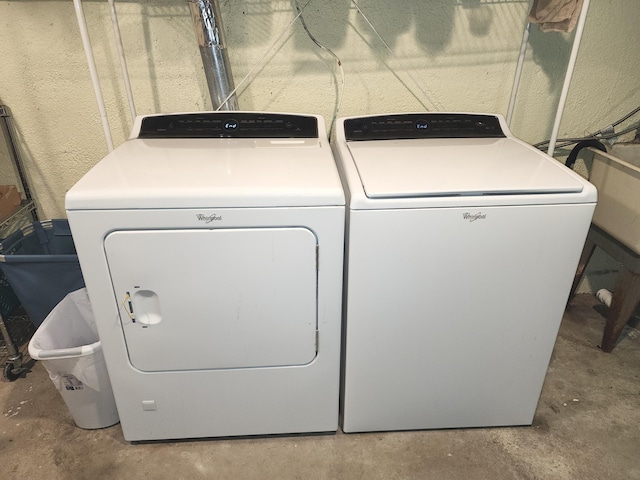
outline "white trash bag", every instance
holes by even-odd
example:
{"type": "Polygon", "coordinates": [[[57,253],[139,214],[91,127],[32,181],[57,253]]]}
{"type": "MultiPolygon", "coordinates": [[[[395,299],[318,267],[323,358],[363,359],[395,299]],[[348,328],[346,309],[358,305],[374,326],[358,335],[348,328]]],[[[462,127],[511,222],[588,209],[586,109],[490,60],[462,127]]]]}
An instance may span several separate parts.
{"type": "Polygon", "coordinates": [[[39,327],[29,343],[29,355],[34,359],[41,361],[48,372],[52,381],[62,396],[77,426],[86,429],[104,428],[118,423],[119,419],[91,306],[86,288],[82,288],[68,294],[49,314],[39,327]]]}

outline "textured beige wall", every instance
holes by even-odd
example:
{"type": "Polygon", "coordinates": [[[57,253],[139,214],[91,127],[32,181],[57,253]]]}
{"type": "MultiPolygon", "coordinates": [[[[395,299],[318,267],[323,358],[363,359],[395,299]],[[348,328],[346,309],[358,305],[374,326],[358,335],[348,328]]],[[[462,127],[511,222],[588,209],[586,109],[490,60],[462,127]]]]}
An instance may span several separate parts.
{"type": "MultiPolygon", "coordinates": [[[[304,15],[311,32],[342,59],[345,78],[344,95],[340,115],[424,110],[432,107],[421,92],[423,88],[444,110],[506,113],[528,4],[525,0],[394,0],[360,0],[359,4],[398,57],[387,50],[349,0],[312,0],[304,15]]],[[[0,3],[0,101],[12,109],[30,179],[43,218],[64,216],[64,195],[68,188],[107,152],[71,0],[5,0],[0,3]]],[[[292,1],[265,0],[225,0],[221,4],[234,76],[237,83],[264,59],[238,90],[241,109],[320,113],[331,119],[341,79],[333,59],[310,42],[299,21],[285,31],[294,16],[292,1]],[[266,48],[280,38],[272,50],[266,48]]],[[[129,0],[116,3],[138,114],[210,110],[211,106],[186,0],[129,0]]],[[[560,135],[581,135],[605,126],[640,103],[640,65],[638,61],[640,4],[637,0],[592,1],[560,135]]],[[[572,41],[572,34],[541,33],[533,26],[524,73],[512,126],[515,134],[532,143],[549,138],[572,41]]],[[[115,145],[122,143],[131,127],[107,1],[83,1],[115,145]]],[[[12,177],[9,169],[0,166],[1,180],[12,177]]],[[[0,148],[0,163],[6,164],[6,156],[0,148]]]]}

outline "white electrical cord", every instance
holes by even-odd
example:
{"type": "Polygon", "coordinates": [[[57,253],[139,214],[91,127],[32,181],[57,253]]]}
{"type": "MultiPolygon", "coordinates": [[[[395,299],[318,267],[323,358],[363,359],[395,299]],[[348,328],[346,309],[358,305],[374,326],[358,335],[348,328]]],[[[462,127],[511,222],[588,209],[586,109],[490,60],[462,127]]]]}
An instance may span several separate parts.
{"type": "Polygon", "coordinates": [[[297,10],[300,14],[300,19],[305,31],[314,44],[323,50],[327,51],[335,60],[340,73],[340,85],[336,97],[336,103],[329,127],[328,138],[330,141],[333,129],[342,101],[345,83],[345,79],[344,70],[340,58],[330,49],[321,44],[311,33],[307,26],[299,6],[297,0],[294,0],[295,5],[297,10]]]}
{"type": "MultiPolygon", "coordinates": [[[[296,5],[298,12],[272,44],[266,49],[264,53],[256,63],[229,94],[222,103],[223,106],[252,75],[257,68],[262,65],[265,59],[272,50],[288,32],[292,26],[301,16],[312,0],[308,0],[301,8],[296,5]]],[[[432,106],[436,110],[442,110],[441,105],[429,95],[405,66],[400,58],[384,39],[362,10],[355,0],[351,0],[357,10],[381,42],[390,52],[418,88],[422,95],[432,106]]],[[[336,61],[341,73],[341,86],[332,123],[334,122],[340,107],[342,100],[342,95],[344,88],[344,73],[342,63],[338,57],[328,49],[320,44],[310,35],[316,45],[330,52],[336,61]]],[[[220,110],[219,106],[216,111],[220,110]]],[[[304,28],[309,33],[308,29],[304,28]]]]}
{"type": "Polygon", "coordinates": [[[297,19],[301,16],[303,12],[311,2],[313,0],[308,0],[298,13],[289,23],[282,32],[270,46],[266,49],[264,53],[256,63],[229,94],[221,103],[219,107],[214,111],[219,111],[221,107],[227,103],[227,102],[253,73],[259,66],[261,66],[265,59],[271,51],[281,40],[288,32],[297,19]]]}

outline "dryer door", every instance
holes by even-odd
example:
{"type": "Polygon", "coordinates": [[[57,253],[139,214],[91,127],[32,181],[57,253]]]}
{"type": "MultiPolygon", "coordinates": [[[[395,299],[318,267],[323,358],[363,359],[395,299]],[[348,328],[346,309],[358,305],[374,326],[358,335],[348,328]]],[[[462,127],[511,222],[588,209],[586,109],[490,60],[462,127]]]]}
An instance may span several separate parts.
{"type": "Polygon", "coordinates": [[[316,357],[317,239],[310,230],[303,228],[253,228],[248,229],[115,231],[106,237],[105,246],[116,301],[120,304],[120,320],[131,364],[142,371],[163,371],[305,365],[316,357]]]}

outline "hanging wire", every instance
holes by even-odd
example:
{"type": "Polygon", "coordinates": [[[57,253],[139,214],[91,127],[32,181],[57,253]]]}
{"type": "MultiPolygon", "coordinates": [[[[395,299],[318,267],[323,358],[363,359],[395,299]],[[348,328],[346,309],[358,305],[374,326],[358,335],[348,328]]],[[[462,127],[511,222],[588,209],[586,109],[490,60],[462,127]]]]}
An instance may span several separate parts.
{"type": "Polygon", "coordinates": [[[335,60],[340,73],[340,85],[338,89],[334,111],[331,120],[329,128],[328,138],[330,141],[335,122],[342,102],[345,84],[345,77],[342,63],[339,57],[330,49],[321,44],[313,35],[310,31],[303,16],[297,0],[293,0],[299,17],[305,31],[314,44],[318,46],[321,49],[329,53],[335,60]]]}
{"type": "Polygon", "coordinates": [[[441,106],[438,102],[431,98],[429,94],[424,89],[411,73],[409,69],[406,68],[400,58],[380,34],[362,10],[355,0],[350,0],[356,8],[358,12],[363,18],[378,38],[397,61],[417,87],[427,101],[433,106],[436,111],[442,110],[441,106]]]}
{"type": "MultiPolygon", "coordinates": [[[[640,105],[624,116],[613,123],[595,132],[583,137],[573,137],[557,139],[557,141],[562,143],[556,145],[556,148],[560,148],[591,139],[606,140],[618,137],[638,129],[639,125],[635,124],[619,132],[614,131],[615,127],[640,112],[640,105]]],[[[546,140],[535,144],[533,146],[544,151],[544,147],[550,143],[550,140],[546,140]]]]}
{"type": "Polygon", "coordinates": [[[293,18],[273,43],[268,47],[260,58],[250,70],[222,102],[218,108],[214,111],[219,111],[221,107],[227,103],[227,102],[256,70],[260,66],[261,66],[268,55],[272,50],[282,39],[289,31],[297,19],[301,16],[303,12],[311,2],[313,0],[308,0],[299,11],[297,15],[293,18]]]}
{"type": "MultiPolygon", "coordinates": [[[[623,122],[640,111],[640,106],[638,107],[626,115],[611,125],[614,126],[614,127],[623,122]]],[[[597,132],[595,133],[601,133],[601,131],[597,132]]]]}
{"type": "MultiPolygon", "coordinates": [[[[327,51],[336,61],[340,71],[340,81],[341,83],[337,97],[334,113],[331,123],[330,135],[341,105],[344,91],[345,79],[343,67],[342,63],[339,57],[332,51],[318,42],[310,32],[302,16],[305,10],[313,0],[307,0],[301,8],[296,0],[294,0],[298,13],[287,25],[273,43],[269,45],[263,54],[256,63],[221,103],[216,112],[235,94],[264,62],[268,55],[289,31],[299,17],[304,28],[310,38],[318,47],[327,51]]],[[[362,10],[355,0],[351,0],[357,10],[377,37],[402,67],[426,100],[433,106],[436,111],[442,109],[441,105],[430,96],[405,66],[400,58],[380,34],[372,23],[362,10]]]]}

